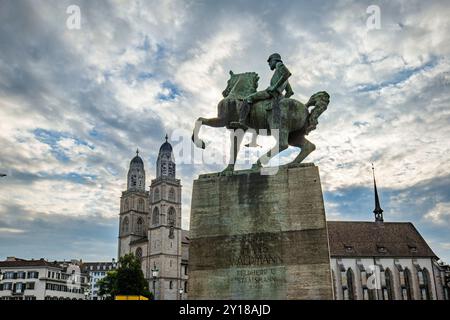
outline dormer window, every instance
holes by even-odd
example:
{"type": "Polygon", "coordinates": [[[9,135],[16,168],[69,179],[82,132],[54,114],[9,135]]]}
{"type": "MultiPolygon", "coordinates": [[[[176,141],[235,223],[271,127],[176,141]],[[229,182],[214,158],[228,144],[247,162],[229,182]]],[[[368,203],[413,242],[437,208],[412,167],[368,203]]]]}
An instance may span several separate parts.
{"type": "Polygon", "coordinates": [[[354,252],[353,246],[349,245],[344,245],[345,251],[350,253],[353,252],[354,252]]]}
{"type": "Polygon", "coordinates": [[[417,253],[417,251],[418,251],[416,246],[414,245],[408,245],[409,249],[411,253],[417,253]]]}
{"type": "Polygon", "coordinates": [[[377,246],[377,251],[380,253],[387,253],[387,251],[386,247],[382,246],[377,246]]]}

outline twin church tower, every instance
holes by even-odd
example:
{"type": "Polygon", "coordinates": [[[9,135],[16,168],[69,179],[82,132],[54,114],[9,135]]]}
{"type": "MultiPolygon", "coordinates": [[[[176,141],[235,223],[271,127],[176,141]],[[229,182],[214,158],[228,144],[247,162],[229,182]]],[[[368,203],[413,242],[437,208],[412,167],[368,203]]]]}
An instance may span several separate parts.
{"type": "Polygon", "coordinates": [[[182,229],[181,200],[181,191],[182,187],[179,179],[176,179],[176,166],[171,145],[167,140],[160,146],[156,167],[156,178],[151,181],[150,190],[146,191],[144,163],[137,150],[135,157],[131,160],[127,178],[127,190],[122,192],[120,204],[120,216],[118,250],[119,257],[132,253],[140,259],[144,275],[149,282],[149,291],[155,291],[157,300],[172,300],[187,298],[188,231],[182,229]]]}

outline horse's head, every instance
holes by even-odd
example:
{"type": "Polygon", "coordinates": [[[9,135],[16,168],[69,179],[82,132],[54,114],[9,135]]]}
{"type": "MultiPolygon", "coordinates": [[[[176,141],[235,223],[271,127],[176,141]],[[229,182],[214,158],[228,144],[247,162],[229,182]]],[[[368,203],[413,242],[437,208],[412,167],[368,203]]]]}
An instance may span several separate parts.
{"type": "Polygon", "coordinates": [[[222,93],[223,97],[225,98],[228,96],[232,89],[235,85],[239,78],[239,76],[238,74],[234,74],[233,71],[230,70],[229,72],[230,76],[229,80],[227,82],[227,86],[223,92],[222,93]]]}
{"type": "Polygon", "coordinates": [[[258,82],[259,78],[258,74],[254,72],[249,72],[238,74],[233,73],[233,71],[230,71],[230,77],[227,83],[227,87],[222,93],[223,97],[225,98],[232,94],[237,98],[242,98],[252,93],[256,92],[258,86],[258,82]]]}

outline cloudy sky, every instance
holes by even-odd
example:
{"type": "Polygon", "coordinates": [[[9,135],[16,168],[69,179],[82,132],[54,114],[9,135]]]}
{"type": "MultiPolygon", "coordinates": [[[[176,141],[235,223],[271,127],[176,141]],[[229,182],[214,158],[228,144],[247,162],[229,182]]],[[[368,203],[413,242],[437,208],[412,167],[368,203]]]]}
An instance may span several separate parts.
{"type": "MultiPolygon", "coordinates": [[[[386,221],[412,221],[442,260],[450,262],[450,40],[450,7],[447,1],[234,1],[50,1],[0,0],[0,172],[9,175],[0,179],[0,259],[10,256],[28,258],[108,260],[116,256],[117,245],[119,198],[126,185],[127,167],[137,147],[145,161],[148,184],[155,175],[155,158],[167,132],[175,145],[191,132],[196,118],[214,116],[231,68],[235,72],[256,71],[260,76],[260,88],[267,87],[271,74],[265,61],[270,53],[280,52],[293,75],[290,80],[297,99],[304,102],[316,91],[325,90],[331,94],[330,108],[320,117],[318,129],[309,136],[318,149],[306,159],[320,167],[327,217],[332,220],[373,220],[373,198],[371,162],[375,163],[378,184],[386,221]],[[81,10],[81,29],[69,29],[67,7],[76,4],[81,10]],[[373,4],[380,7],[380,29],[367,28],[367,7],[373,4]]],[[[200,174],[224,169],[224,164],[178,163],[177,174],[183,185],[183,226],[188,229],[192,181],[200,174]]],[[[225,154],[226,129],[205,129],[199,134],[212,145],[200,157],[212,152],[223,158],[225,154]]],[[[299,152],[296,148],[284,151],[281,161],[288,161],[299,152]]]]}

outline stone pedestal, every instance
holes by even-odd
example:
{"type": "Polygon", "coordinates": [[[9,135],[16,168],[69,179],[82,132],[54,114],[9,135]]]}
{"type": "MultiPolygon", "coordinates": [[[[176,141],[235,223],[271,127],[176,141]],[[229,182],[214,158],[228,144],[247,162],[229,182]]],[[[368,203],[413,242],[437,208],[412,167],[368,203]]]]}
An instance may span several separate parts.
{"type": "Polygon", "coordinates": [[[190,228],[189,281],[189,299],[333,299],[327,231],[323,199],[318,168],[312,164],[302,164],[287,168],[281,168],[276,175],[262,175],[258,172],[246,171],[239,171],[230,176],[219,176],[215,174],[202,175],[194,182],[193,189],[190,228]]]}

